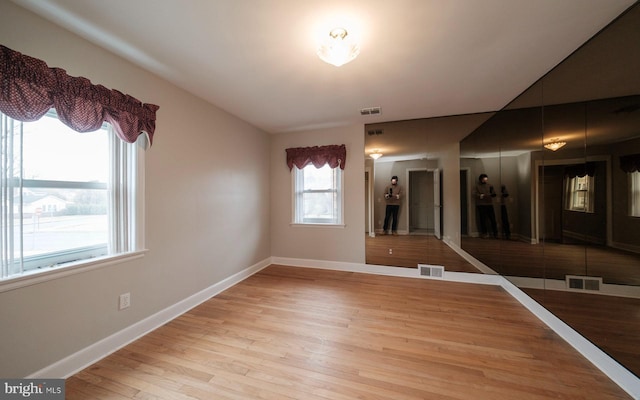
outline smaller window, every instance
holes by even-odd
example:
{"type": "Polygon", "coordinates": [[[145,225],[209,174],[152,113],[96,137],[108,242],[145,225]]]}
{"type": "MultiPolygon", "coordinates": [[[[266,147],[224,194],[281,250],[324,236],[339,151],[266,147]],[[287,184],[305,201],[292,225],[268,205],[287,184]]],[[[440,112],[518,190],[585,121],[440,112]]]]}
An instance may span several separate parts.
{"type": "Polygon", "coordinates": [[[634,172],[628,173],[629,181],[629,192],[630,196],[629,201],[629,215],[633,217],[640,217],[640,174],[639,170],[634,172]]]}
{"type": "Polygon", "coordinates": [[[587,176],[581,177],[577,176],[566,180],[566,199],[565,210],[574,211],[590,213],[594,213],[594,177],[586,175],[587,176]]]}
{"type": "Polygon", "coordinates": [[[310,163],[301,170],[294,166],[292,170],[294,199],[293,216],[293,224],[314,224],[337,225],[342,224],[343,193],[342,186],[342,168],[330,168],[328,164],[318,169],[310,163]]]}

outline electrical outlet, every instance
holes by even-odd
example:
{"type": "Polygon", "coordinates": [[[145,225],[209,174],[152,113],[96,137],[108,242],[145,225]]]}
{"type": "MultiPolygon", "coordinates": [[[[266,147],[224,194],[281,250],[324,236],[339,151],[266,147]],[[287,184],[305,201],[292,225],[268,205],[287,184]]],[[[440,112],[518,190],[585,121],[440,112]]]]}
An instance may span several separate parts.
{"type": "Polygon", "coordinates": [[[124,293],[119,296],[119,310],[122,310],[127,308],[130,307],[131,304],[130,293],[124,293]]]}
{"type": "Polygon", "coordinates": [[[393,253],[393,251],[390,247],[389,252],[389,254],[392,255],[393,253]]]}

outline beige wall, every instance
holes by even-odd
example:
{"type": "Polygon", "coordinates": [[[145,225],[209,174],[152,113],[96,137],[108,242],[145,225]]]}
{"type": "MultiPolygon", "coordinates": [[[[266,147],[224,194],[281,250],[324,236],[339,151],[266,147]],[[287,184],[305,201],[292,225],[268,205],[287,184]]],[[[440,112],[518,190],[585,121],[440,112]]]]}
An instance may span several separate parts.
{"type": "MultiPolygon", "coordinates": [[[[354,263],[365,263],[364,125],[269,135],[149,73],[8,2],[0,2],[0,43],[13,49],[44,60],[50,65],[66,69],[70,75],[88,77],[93,83],[120,90],[143,101],[160,105],[154,146],[146,152],[146,243],[149,251],[143,258],[11,291],[0,293],[0,377],[26,376],[132,325],[238,272],[270,257],[354,263]],[[285,162],[285,148],[345,143],[347,150],[347,161],[344,178],[345,190],[345,228],[291,227],[291,175],[285,162]],[[118,294],[131,292],[132,308],[117,312],[118,294]]],[[[443,152],[439,156],[444,179],[444,235],[455,242],[459,231],[458,142],[454,141],[449,145],[442,143],[443,152]]]]}
{"type": "Polygon", "coordinates": [[[439,166],[442,172],[442,178],[443,236],[443,240],[448,241],[460,247],[460,232],[461,228],[460,205],[460,160],[459,143],[456,141],[453,142],[442,146],[438,154],[439,166]]]}
{"type": "Polygon", "coordinates": [[[9,378],[26,376],[135,323],[269,257],[270,253],[269,219],[270,139],[269,135],[133,65],[53,25],[7,1],[0,3],[0,44],[46,61],[48,65],[66,69],[70,75],[87,77],[94,83],[125,92],[145,102],[158,104],[157,128],[153,147],[146,152],[146,243],[149,251],[142,259],[110,266],[23,288],[0,293],[0,376],[9,378]],[[117,312],[118,294],[131,292],[132,308],[117,312]]]}
{"type": "Polygon", "coordinates": [[[272,139],[271,152],[271,255],[276,257],[299,258],[313,260],[364,263],[365,218],[364,175],[364,125],[275,135],[272,139]],[[345,143],[347,151],[347,160],[344,173],[344,218],[345,228],[323,227],[309,227],[291,226],[292,210],[291,174],[286,163],[286,148],[295,147],[318,146],[345,143]]]}

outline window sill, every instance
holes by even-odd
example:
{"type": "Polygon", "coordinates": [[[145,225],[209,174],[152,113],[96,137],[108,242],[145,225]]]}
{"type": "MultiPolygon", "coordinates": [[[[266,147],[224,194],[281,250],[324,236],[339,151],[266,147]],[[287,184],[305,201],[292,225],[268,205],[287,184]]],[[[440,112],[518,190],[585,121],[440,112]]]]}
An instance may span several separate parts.
{"type": "Polygon", "coordinates": [[[329,224],[309,223],[290,223],[290,226],[295,227],[301,227],[322,228],[344,228],[347,226],[344,224],[329,224]]]}
{"type": "Polygon", "coordinates": [[[596,212],[592,211],[589,211],[577,209],[565,209],[565,211],[578,213],[587,214],[593,214],[596,212]]]}
{"type": "Polygon", "coordinates": [[[148,250],[143,250],[112,256],[108,256],[80,261],[61,266],[47,270],[37,270],[31,271],[19,276],[10,277],[0,280],[0,293],[17,289],[57,279],[76,274],[82,273],[112,265],[130,261],[143,257],[148,250]]]}

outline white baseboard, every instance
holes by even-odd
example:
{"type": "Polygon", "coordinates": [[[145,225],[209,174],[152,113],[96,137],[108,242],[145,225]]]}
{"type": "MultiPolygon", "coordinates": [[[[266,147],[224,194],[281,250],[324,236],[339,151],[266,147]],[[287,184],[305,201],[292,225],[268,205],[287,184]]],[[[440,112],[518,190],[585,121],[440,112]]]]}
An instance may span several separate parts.
{"type": "MultiPolygon", "coordinates": [[[[298,267],[305,268],[314,268],[350,272],[356,272],[379,275],[414,278],[420,278],[417,267],[415,268],[352,263],[317,260],[275,257],[272,257],[272,264],[298,267]]],[[[467,283],[500,285],[499,275],[493,275],[473,273],[451,272],[445,270],[444,278],[448,281],[467,283]]]]}
{"type": "Polygon", "coordinates": [[[501,286],[513,297],[517,300],[538,318],[586,358],[619,386],[635,399],[640,399],[640,379],[576,331],[530,297],[506,278],[501,276],[502,281],[501,286]]]}
{"type": "MultiPolygon", "coordinates": [[[[271,264],[373,274],[391,276],[414,278],[420,279],[417,268],[406,268],[352,263],[277,257],[270,257],[215,284],[153,315],[26,377],[31,378],[53,377],[66,378],[76,373],[179,316],[221,292],[265,268],[271,264]]],[[[617,384],[634,398],[640,399],[640,379],[634,375],[609,356],[528,296],[506,278],[496,274],[491,270],[494,274],[485,274],[463,273],[446,271],[442,280],[478,284],[500,285],[512,296],[617,384]]]]}
{"type": "Polygon", "coordinates": [[[459,255],[479,270],[484,274],[493,275],[499,275],[495,271],[486,265],[482,263],[465,251],[459,246],[449,240],[443,240],[444,243],[452,249],[459,255]]]}
{"type": "Polygon", "coordinates": [[[406,277],[415,277],[417,274],[417,269],[363,264],[357,263],[339,262],[320,260],[313,260],[292,258],[272,257],[272,264],[300,267],[352,272],[359,272],[380,275],[406,277]]]}
{"type": "Polygon", "coordinates": [[[65,379],[82,370],[123,347],[188,311],[223,291],[265,268],[271,264],[270,257],[257,263],[179,302],[128,327],[48,366],[27,376],[26,378],[61,378],[65,379]]]}
{"type": "Polygon", "coordinates": [[[523,277],[513,276],[504,276],[511,282],[520,288],[561,291],[577,293],[583,293],[591,295],[598,295],[620,297],[631,298],[640,299],[640,286],[622,285],[602,283],[598,291],[572,289],[568,288],[565,280],[523,277]]]}

